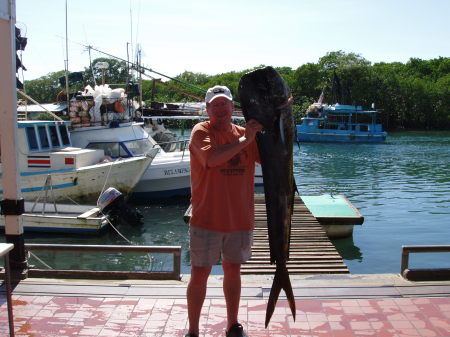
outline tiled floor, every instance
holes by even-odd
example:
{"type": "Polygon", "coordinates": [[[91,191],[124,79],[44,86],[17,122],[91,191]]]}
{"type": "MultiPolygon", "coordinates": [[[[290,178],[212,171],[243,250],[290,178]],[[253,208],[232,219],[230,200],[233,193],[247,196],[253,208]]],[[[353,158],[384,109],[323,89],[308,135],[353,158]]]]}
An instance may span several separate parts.
{"type": "MultiPolygon", "coordinates": [[[[297,300],[297,315],[295,323],[291,316],[285,300],[280,299],[268,329],[264,328],[266,300],[260,299],[246,299],[241,301],[240,318],[250,337],[312,336],[331,337],[374,336],[378,337],[397,336],[450,336],[450,298],[446,297],[424,298],[348,299],[313,299],[297,300]]],[[[85,336],[131,337],[135,336],[150,337],[170,337],[183,336],[186,331],[187,310],[185,298],[171,299],[134,297],[42,296],[20,295],[13,295],[16,336],[50,337],[85,336]]],[[[226,311],[224,301],[219,299],[206,299],[203,312],[201,336],[224,336],[226,311]]],[[[0,336],[8,336],[7,310],[5,297],[0,294],[0,336]]]]}

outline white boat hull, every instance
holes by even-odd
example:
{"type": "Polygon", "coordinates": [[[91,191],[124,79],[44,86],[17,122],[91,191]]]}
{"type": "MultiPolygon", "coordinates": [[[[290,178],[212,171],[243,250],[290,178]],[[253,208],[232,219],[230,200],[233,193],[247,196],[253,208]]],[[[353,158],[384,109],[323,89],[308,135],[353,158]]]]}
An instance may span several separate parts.
{"type": "Polygon", "coordinates": [[[95,204],[103,189],[112,186],[125,195],[130,194],[138,182],[140,177],[152,161],[152,157],[133,157],[108,163],[92,165],[67,171],[47,171],[22,173],[20,180],[22,193],[25,200],[34,201],[38,198],[43,202],[45,195],[45,183],[49,173],[51,177],[51,190],[47,190],[47,200],[55,199],[59,202],[65,202],[73,200],[79,203],[86,203],[95,204]]]}
{"type": "Polygon", "coordinates": [[[187,150],[184,154],[180,153],[161,153],[156,156],[152,163],[147,169],[134,189],[132,196],[133,199],[145,199],[164,198],[178,196],[185,196],[190,194],[190,164],[189,153],[187,150]]]}
{"type": "MultiPolygon", "coordinates": [[[[185,150],[170,152],[166,152],[161,149],[160,150],[135,187],[131,196],[132,200],[143,200],[156,199],[180,196],[189,196],[191,191],[190,186],[190,155],[185,146],[185,150]]],[[[101,148],[107,144],[121,143],[123,147],[129,146],[131,141],[137,141],[146,142],[145,146],[141,144],[146,150],[160,148],[156,141],[143,129],[141,124],[137,123],[124,123],[115,128],[98,127],[90,128],[80,128],[71,132],[72,143],[77,146],[83,148],[101,148]]],[[[255,185],[262,185],[262,173],[260,165],[257,165],[255,172],[255,185]]]]}
{"type": "MultiPolygon", "coordinates": [[[[56,212],[52,204],[46,204],[44,210],[46,212],[42,213],[43,206],[40,204],[31,212],[32,203],[25,203],[25,213],[21,215],[25,232],[42,232],[82,234],[97,234],[108,225],[108,221],[107,217],[99,213],[99,209],[93,206],[66,205],[56,204],[56,212]]],[[[4,217],[0,217],[0,229],[4,229],[4,217]]]]}

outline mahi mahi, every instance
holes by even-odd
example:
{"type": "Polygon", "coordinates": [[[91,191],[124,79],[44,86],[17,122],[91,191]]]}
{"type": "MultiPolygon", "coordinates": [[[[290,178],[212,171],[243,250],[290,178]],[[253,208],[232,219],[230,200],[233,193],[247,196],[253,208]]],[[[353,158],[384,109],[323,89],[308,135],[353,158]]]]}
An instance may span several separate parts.
{"type": "Polygon", "coordinates": [[[276,269],[267,307],[265,323],[266,328],[273,314],[281,289],[284,289],[294,319],[295,321],[295,301],[286,263],[289,258],[291,219],[293,208],[295,184],[293,174],[293,153],[294,125],[291,102],[291,94],[288,86],[276,70],[271,67],[265,67],[248,73],[242,76],[239,85],[239,94],[241,107],[246,121],[254,119],[263,125],[263,131],[256,135],[262,167],[267,217],[271,264],[276,264],[276,269]]]}

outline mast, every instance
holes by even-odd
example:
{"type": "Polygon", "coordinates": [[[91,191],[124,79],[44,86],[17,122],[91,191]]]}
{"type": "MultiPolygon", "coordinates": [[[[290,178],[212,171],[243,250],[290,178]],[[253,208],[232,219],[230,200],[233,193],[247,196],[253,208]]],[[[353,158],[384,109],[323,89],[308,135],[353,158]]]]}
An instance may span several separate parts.
{"type": "Polygon", "coordinates": [[[0,48],[0,82],[2,85],[0,92],[0,115],[2,119],[0,125],[0,139],[2,158],[2,176],[3,198],[1,202],[2,213],[5,218],[5,236],[6,242],[14,244],[14,248],[11,252],[10,257],[11,267],[13,274],[13,278],[22,278],[27,268],[27,262],[24,245],[24,233],[21,213],[22,215],[24,211],[24,199],[22,198],[19,179],[19,174],[20,170],[17,155],[18,151],[17,130],[17,109],[16,76],[15,33],[16,13],[15,0],[0,0],[0,41],[2,41],[2,48],[0,48]]]}
{"type": "Polygon", "coordinates": [[[68,70],[68,21],[67,0],[65,0],[65,27],[66,43],[65,48],[66,46],[66,51],[65,70],[65,79],[66,93],[67,111],[69,112],[70,103],[69,96],[69,89],[68,70]]]}

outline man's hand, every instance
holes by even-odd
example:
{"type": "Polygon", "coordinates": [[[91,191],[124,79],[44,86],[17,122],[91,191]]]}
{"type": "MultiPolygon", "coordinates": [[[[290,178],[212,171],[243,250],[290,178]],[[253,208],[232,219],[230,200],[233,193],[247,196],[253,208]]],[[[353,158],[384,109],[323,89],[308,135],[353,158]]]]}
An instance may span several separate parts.
{"type": "Polygon", "coordinates": [[[252,119],[248,121],[245,126],[245,138],[249,141],[253,140],[255,137],[256,133],[262,131],[263,127],[259,122],[254,119],[252,119]]]}

